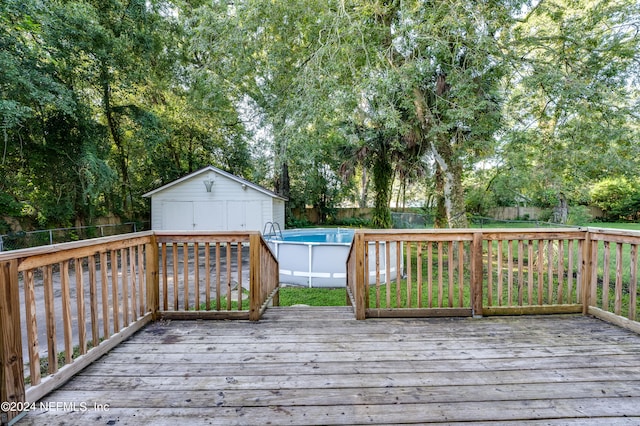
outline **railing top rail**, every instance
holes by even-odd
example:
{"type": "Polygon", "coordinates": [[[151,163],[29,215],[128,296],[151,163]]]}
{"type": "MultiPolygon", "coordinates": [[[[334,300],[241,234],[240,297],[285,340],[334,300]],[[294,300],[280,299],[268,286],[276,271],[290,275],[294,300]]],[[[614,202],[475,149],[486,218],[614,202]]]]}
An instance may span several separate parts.
{"type": "Polygon", "coordinates": [[[60,253],[65,252],[93,247],[104,246],[126,242],[136,239],[147,239],[153,235],[153,231],[145,231],[135,233],[123,234],[86,240],[71,242],[15,250],[0,253],[0,261],[6,261],[14,259],[21,259],[34,256],[53,255],[59,255],[60,253]]]}
{"type": "Polygon", "coordinates": [[[574,229],[560,228],[534,229],[525,228],[523,229],[507,229],[497,228],[495,229],[484,229],[481,231],[484,239],[518,239],[525,240],[548,239],[586,239],[587,228],[578,228],[574,229]]]}
{"type": "Polygon", "coordinates": [[[379,230],[359,229],[354,232],[364,235],[365,240],[384,240],[388,241],[405,240],[422,240],[427,239],[433,241],[468,241],[472,240],[474,234],[482,234],[484,239],[584,239],[586,236],[587,228],[577,228],[573,229],[561,228],[493,228],[489,229],[485,228],[480,229],[476,228],[462,228],[458,229],[412,229],[408,230],[392,229],[379,230]]]}
{"type": "Polygon", "coordinates": [[[261,246],[265,247],[269,252],[271,254],[272,258],[277,260],[277,257],[275,253],[272,249],[271,247],[261,234],[260,236],[261,246]]]}
{"type": "Polygon", "coordinates": [[[612,235],[626,237],[640,238],[640,231],[609,228],[589,227],[585,228],[592,234],[592,236],[597,235],[612,235]]]}
{"type": "Polygon", "coordinates": [[[260,231],[192,231],[170,230],[156,230],[151,232],[158,237],[170,237],[174,236],[178,238],[181,238],[185,236],[203,237],[216,236],[216,237],[221,236],[225,237],[228,236],[232,237],[237,236],[261,235],[260,231]]]}
{"type": "MultiPolygon", "coordinates": [[[[582,232],[596,228],[577,227],[573,228],[568,228],[563,228],[434,228],[412,229],[355,229],[355,233],[374,234],[396,234],[400,233],[409,234],[426,234],[430,233],[441,234],[480,233],[502,232],[503,233],[559,233],[582,232]]],[[[608,231],[607,228],[602,230],[608,231]]]]}

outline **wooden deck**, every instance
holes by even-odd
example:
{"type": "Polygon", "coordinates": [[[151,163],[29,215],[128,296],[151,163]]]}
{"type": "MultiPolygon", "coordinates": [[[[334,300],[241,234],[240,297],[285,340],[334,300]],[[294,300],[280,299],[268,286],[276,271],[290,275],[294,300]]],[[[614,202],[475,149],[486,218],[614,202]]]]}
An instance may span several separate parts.
{"type": "Polygon", "coordinates": [[[299,424],[518,424],[640,425],[640,336],[602,321],[581,315],[468,318],[388,319],[356,321],[350,308],[270,308],[260,322],[236,321],[177,321],[152,323],[41,401],[18,425],[145,425],[219,424],[226,425],[299,424]]]}

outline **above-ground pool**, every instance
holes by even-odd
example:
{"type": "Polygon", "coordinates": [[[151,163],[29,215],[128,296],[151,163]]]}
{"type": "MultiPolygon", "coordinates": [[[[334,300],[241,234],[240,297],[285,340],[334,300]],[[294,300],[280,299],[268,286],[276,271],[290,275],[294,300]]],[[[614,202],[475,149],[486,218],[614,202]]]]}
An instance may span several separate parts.
{"type": "MultiPolygon", "coordinates": [[[[272,235],[266,237],[278,260],[280,267],[280,282],[289,284],[313,287],[346,287],[346,262],[354,233],[354,229],[336,228],[313,228],[311,229],[295,229],[282,231],[281,235],[272,235]]],[[[380,267],[381,281],[386,283],[385,243],[380,243],[380,267]]],[[[370,276],[375,281],[375,262],[369,262],[370,276]]],[[[394,262],[392,262],[389,279],[394,279],[396,275],[396,270],[394,262]]],[[[395,259],[396,244],[390,244],[391,258],[395,259]]]]}

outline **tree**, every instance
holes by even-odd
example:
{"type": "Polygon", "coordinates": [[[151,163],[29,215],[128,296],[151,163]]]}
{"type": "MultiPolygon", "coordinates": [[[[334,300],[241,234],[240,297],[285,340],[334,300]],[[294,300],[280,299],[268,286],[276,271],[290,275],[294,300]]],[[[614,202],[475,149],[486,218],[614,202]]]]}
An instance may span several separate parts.
{"type": "Polygon", "coordinates": [[[513,29],[509,40],[514,49],[514,68],[507,103],[503,158],[517,170],[526,170],[529,180],[519,191],[529,191],[532,199],[556,199],[559,193],[564,193],[572,202],[588,202],[590,185],[604,177],[635,174],[640,146],[637,125],[638,85],[640,51],[637,27],[640,10],[636,1],[578,1],[548,0],[537,4],[513,29]]]}
{"type": "Polygon", "coordinates": [[[19,2],[9,1],[2,4],[0,16],[0,42],[2,46],[0,53],[0,84],[2,96],[0,103],[4,145],[0,171],[3,176],[0,190],[24,206],[22,210],[42,225],[54,225],[69,224],[76,220],[82,221],[101,213],[99,198],[101,191],[111,183],[109,170],[102,158],[99,146],[104,134],[87,109],[79,100],[73,85],[68,79],[70,62],[66,51],[57,48],[52,41],[52,28],[61,28],[65,23],[50,10],[41,8],[36,2],[19,2]]]}

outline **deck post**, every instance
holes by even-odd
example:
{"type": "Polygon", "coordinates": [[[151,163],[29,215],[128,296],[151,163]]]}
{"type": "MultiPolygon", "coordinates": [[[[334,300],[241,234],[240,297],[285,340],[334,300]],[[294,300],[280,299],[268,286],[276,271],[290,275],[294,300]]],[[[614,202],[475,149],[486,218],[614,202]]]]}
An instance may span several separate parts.
{"type": "Polygon", "coordinates": [[[472,262],[471,263],[471,288],[472,310],[472,316],[478,318],[483,316],[483,236],[482,232],[474,232],[473,237],[471,251],[472,262]]]}
{"type": "MultiPolygon", "coordinates": [[[[0,403],[11,403],[24,402],[26,397],[25,393],[20,313],[19,283],[18,274],[18,262],[16,258],[0,264],[0,403]]],[[[21,413],[17,411],[4,411],[0,412],[0,424],[6,424],[21,413]]]]}
{"type": "Polygon", "coordinates": [[[363,233],[356,231],[354,235],[355,265],[355,292],[354,296],[355,300],[355,314],[357,320],[364,320],[366,316],[367,285],[366,280],[368,271],[365,271],[365,241],[363,233]]]}
{"type": "Polygon", "coordinates": [[[260,236],[257,232],[250,235],[249,242],[249,253],[250,251],[249,262],[250,274],[249,278],[250,282],[249,299],[250,306],[249,319],[252,321],[258,321],[260,318],[260,310],[262,301],[260,297],[261,291],[261,266],[260,243],[260,236]]]}
{"type": "Polygon", "coordinates": [[[158,320],[159,310],[159,253],[157,240],[155,234],[150,236],[150,240],[146,245],[145,249],[146,259],[146,280],[147,302],[147,308],[149,312],[151,312],[153,321],[158,320]]]}
{"type": "Polygon", "coordinates": [[[592,270],[594,263],[591,236],[588,230],[585,233],[585,239],[583,243],[582,256],[580,292],[582,307],[582,311],[584,315],[588,314],[589,307],[590,303],[591,285],[597,285],[591,282],[592,270]]]}

